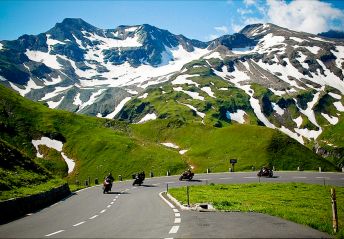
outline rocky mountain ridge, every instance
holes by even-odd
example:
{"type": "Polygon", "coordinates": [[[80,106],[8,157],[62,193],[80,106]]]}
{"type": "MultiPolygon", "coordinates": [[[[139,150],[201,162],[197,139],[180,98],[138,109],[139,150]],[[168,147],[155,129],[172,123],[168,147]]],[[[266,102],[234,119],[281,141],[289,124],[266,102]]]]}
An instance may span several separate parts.
{"type": "MultiPolygon", "coordinates": [[[[157,118],[175,117],[182,121],[193,120],[219,127],[234,123],[257,124],[278,129],[304,144],[321,140],[320,136],[327,128],[342,122],[344,85],[343,80],[344,58],[344,41],[322,37],[302,32],[297,32],[271,24],[256,24],[247,26],[234,35],[226,35],[209,42],[192,40],[146,24],[134,26],[120,26],[114,29],[99,29],[79,19],[66,19],[47,32],[34,36],[24,35],[16,41],[0,41],[0,83],[17,91],[22,95],[34,100],[46,102],[50,108],[58,108],[80,113],[110,118],[116,117],[134,123],[143,122],[157,118]],[[162,100],[169,105],[164,106],[162,100]]],[[[328,146],[335,145],[325,138],[323,144],[328,146]]]]}

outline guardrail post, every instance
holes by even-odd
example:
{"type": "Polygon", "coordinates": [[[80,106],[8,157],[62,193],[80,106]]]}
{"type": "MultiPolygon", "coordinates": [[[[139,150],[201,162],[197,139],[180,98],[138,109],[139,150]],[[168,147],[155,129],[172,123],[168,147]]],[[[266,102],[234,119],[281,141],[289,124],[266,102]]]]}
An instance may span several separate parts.
{"type": "Polygon", "coordinates": [[[124,180],[122,179],[122,175],[118,175],[119,182],[120,181],[124,180]]]}
{"type": "Polygon", "coordinates": [[[344,172],[344,167],[342,167],[342,172],[344,172]]]}
{"type": "Polygon", "coordinates": [[[297,170],[298,171],[300,171],[300,167],[298,165],[297,170]]]}
{"type": "Polygon", "coordinates": [[[84,184],[87,188],[89,185],[88,180],[85,180],[84,184]]]}
{"type": "Polygon", "coordinates": [[[276,170],[275,167],[274,165],[272,170],[275,171],[276,170]]]}
{"type": "Polygon", "coordinates": [[[154,177],[154,175],[152,171],[150,173],[150,177],[154,177]]]}
{"type": "Polygon", "coordinates": [[[232,168],[229,168],[229,172],[232,172],[232,168]]]}
{"type": "Polygon", "coordinates": [[[322,172],[322,168],[320,166],[319,168],[319,172],[322,172]]]}
{"type": "Polygon", "coordinates": [[[207,170],[207,174],[210,173],[210,169],[208,167],[207,170]]]}
{"type": "Polygon", "coordinates": [[[255,171],[255,167],[253,165],[252,167],[252,171],[255,171]]]}

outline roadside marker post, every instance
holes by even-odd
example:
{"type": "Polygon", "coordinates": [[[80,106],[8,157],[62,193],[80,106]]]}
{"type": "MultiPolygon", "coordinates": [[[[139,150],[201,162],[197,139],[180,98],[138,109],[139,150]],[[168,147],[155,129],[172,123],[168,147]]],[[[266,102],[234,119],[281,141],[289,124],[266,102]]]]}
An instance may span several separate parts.
{"type": "Polygon", "coordinates": [[[189,186],[186,186],[187,198],[187,203],[188,207],[190,207],[190,203],[189,192],[189,186]]]}
{"type": "Polygon", "coordinates": [[[331,188],[331,192],[332,206],[332,213],[333,229],[336,234],[338,231],[338,217],[337,212],[336,195],[335,188],[331,188]]]}

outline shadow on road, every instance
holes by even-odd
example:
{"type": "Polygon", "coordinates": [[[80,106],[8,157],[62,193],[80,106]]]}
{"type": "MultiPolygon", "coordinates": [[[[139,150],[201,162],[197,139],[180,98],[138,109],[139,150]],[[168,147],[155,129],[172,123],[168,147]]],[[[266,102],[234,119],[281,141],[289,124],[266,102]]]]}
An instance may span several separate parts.
{"type": "Polygon", "coordinates": [[[147,185],[143,184],[140,186],[145,187],[158,187],[155,185],[147,185]]]}
{"type": "Polygon", "coordinates": [[[130,194],[127,192],[117,192],[114,191],[110,192],[105,193],[107,194],[130,194]]]}

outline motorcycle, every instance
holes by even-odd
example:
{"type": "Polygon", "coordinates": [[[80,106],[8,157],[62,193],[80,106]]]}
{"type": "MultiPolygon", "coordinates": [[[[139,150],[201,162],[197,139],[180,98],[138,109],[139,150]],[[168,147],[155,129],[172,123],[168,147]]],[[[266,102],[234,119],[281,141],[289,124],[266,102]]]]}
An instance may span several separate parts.
{"type": "Polygon", "coordinates": [[[189,171],[187,171],[183,173],[182,174],[179,178],[180,181],[182,181],[183,179],[190,180],[188,181],[192,180],[192,179],[194,175],[195,174],[189,171]]]}
{"type": "Polygon", "coordinates": [[[103,194],[110,192],[112,187],[112,183],[111,180],[107,179],[105,179],[103,183],[103,194]]]}
{"type": "Polygon", "coordinates": [[[145,178],[145,174],[143,173],[138,173],[133,175],[134,183],[133,181],[133,186],[136,185],[137,185],[141,186],[145,178]]]}
{"type": "Polygon", "coordinates": [[[257,176],[260,177],[264,176],[265,177],[273,177],[273,170],[270,169],[266,167],[264,167],[258,172],[257,176]]]}

